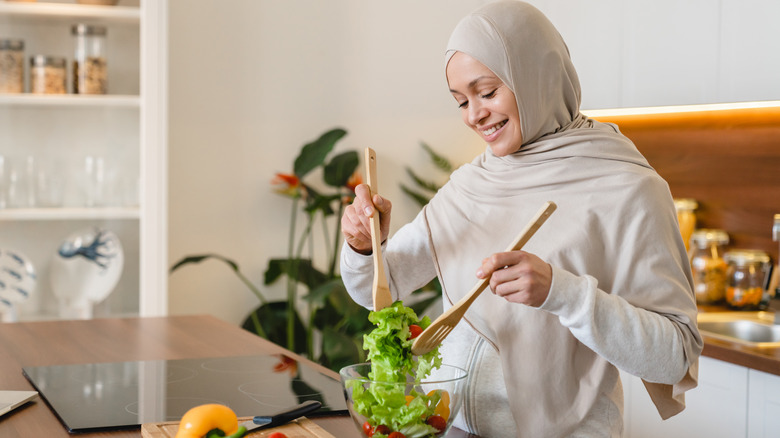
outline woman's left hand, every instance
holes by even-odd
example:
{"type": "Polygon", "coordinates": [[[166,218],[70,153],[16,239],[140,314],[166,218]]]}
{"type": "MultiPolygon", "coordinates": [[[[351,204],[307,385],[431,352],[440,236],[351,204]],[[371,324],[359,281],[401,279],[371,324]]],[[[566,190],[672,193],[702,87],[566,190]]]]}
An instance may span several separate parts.
{"type": "Polygon", "coordinates": [[[535,307],[541,306],[548,297],[552,279],[552,269],[550,265],[535,255],[524,251],[512,251],[510,252],[496,253],[482,261],[482,265],[477,271],[477,277],[481,279],[490,277],[490,289],[496,295],[503,297],[508,301],[535,307]]]}

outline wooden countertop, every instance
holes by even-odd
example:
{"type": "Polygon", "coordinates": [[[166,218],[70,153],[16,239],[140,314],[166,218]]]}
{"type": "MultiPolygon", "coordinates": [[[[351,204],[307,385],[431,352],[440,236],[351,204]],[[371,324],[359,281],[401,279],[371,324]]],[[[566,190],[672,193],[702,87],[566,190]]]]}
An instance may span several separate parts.
{"type": "MultiPolygon", "coordinates": [[[[265,354],[283,354],[306,363],[337,379],[338,374],[240,328],[210,316],[172,316],[174,317],[98,319],[83,321],[57,321],[10,323],[0,324],[0,390],[35,390],[22,374],[22,367],[85,363],[197,358],[206,356],[219,357],[265,354]]],[[[72,437],[45,403],[39,399],[0,418],[0,437],[7,438],[51,437],[72,437]]],[[[312,420],[335,436],[341,438],[358,438],[362,436],[347,415],[326,417],[316,417],[312,420]]],[[[138,438],[141,434],[139,430],[79,434],[79,437],[138,438]]],[[[460,438],[477,437],[454,428],[448,433],[447,438],[460,438]]]]}
{"type": "MultiPolygon", "coordinates": [[[[702,355],[711,358],[780,376],[780,347],[757,347],[738,342],[733,342],[709,335],[705,332],[701,332],[704,342],[702,355]]],[[[727,313],[734,318],[753,320],[767,323],[768,312],[750,312],[730,311],[726,308],[715,306],[699,306],[699,320],[701,321],[727,313]]]]}

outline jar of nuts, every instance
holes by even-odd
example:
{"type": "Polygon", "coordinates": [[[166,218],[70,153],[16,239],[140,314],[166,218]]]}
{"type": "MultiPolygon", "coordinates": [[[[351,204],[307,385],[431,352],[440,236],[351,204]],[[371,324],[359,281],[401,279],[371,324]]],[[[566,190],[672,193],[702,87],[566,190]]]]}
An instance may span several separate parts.
{"type": "Polygon", "coordinates": [[[717,229],[700,229],[693,232],[691,239],[691,266],[692,270],[695,296],[698,304],[714,304],[720,302],[725,298],[727,279],[727,265],[723,257],[725,247],[729,241],[729,237],[725,231],[717,229]]]}
{"type": "Polygon", "coordinates": [[[766,307],[770,295],[764,291],[771,270],[770,257],[766,252],[758,250],[731,250],[725,253],[724,258],[728,265],[728,281],[726,293],[726,302],[729,307],[741,310],[756,310],[766,307]]]}
{"type": "Polygon", "coordinates": [[[36,55],[31,57],[30,74],[30,92],[36,94],[66,94],[66,59],[62,57],[36,55]]]}
{"type": "Polygon", "coordinates": [[[72,34],[75,40],[75,49],[73,65],[73,92],[77,94],[107,94],[107,86],[106,33],[106,28],[102,26],[79,24],[72,26],[72,34]]]}
{"type": "Polygon", "coordinates": [[[22,93],[24,86],[24,41],[17,39],[0,39],[0,93],[22,93]]]}

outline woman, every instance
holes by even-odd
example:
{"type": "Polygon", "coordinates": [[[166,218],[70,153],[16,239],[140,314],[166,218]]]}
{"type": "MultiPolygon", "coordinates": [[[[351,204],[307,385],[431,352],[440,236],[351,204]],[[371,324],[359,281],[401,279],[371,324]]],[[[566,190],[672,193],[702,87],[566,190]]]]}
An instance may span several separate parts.
{"type": "MultiPolygon", "coordinates": [[[[703,345],[697,329],[691,275],[668,186],[616,126],[592,121],[579,112],[580,88],[566,45],[551,23],[536,8],[518,1],[502,1],[488,4],[462,20],[451,35],[446,54],[446,78],[465,122],[487,143],[485,152],[457,170],[420,214],[385,243],[386,270],[395,299],[401,299],[437,275],[442,283],[445,309],[460,299],[479,279],[489,277],[491,294],[482,294],[442,346],[444,362],[468,369],[471,377],[464,406],[456,426],[486,437],[512,436],[589,437],[622,435],[623,397],[618,368],[644,379],[661,416],[666,419],[684,409],[684,391],[696,386],[697,361],[703,345]],[[548,199],[559,207],[522,251],[501,252],[548,199]]],[[[346,242],[342,254],[342,276],[355,301],[371,308],[371,248],[368,219],[376,210],[380,216],[383,242],[387,237],[392,203],[376,195],[372,202],[364,185],[341,219],[346,242]]]]}

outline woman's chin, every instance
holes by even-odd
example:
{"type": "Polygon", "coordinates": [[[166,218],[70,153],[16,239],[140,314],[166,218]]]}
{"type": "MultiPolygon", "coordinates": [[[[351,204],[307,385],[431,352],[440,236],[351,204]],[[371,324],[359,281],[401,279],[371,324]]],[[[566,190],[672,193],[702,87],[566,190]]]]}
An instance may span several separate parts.
{"type": "Polygon", "coordinates": [[[520,147],[511,146],[496,144],[490,144],[489,142],[488,146],[491,150],[492,154],[498,157],[504,157],[512,154],[518,151],[520,147]]]}

